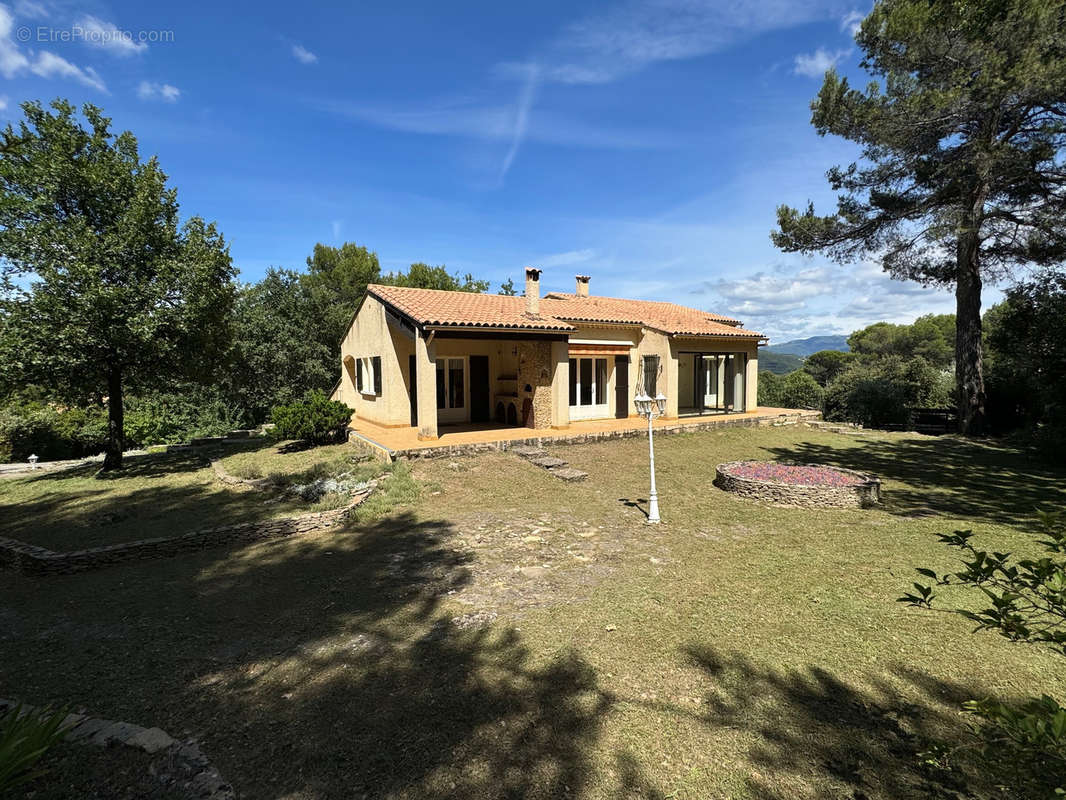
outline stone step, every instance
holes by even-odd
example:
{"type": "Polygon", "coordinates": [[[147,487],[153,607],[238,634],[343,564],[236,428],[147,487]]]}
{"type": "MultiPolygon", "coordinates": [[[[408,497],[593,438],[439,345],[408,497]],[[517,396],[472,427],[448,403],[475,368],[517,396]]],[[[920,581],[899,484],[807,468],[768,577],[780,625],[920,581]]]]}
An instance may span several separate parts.
{"type": "Polygon", "coordinates": [[[570,482],[583,481],[589,473],[569,467],[558,467],[547,470],[553,475],[565,481],[570,482]]]}
{"type": "Polygon", "coordinates": [[[562,459],[549,455],[545,455],[540,457],[534,457],[527,459],[534,465],[547,469],[551,469],[568,466],[568,462],[562,459]]]}

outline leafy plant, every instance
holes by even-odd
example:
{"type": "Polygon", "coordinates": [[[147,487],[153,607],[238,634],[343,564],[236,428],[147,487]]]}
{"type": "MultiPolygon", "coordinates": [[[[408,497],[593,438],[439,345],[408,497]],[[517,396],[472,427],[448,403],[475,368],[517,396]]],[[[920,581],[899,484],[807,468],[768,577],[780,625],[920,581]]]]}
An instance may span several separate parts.
{"type": "Polygon", "coordinates": [[[68,728],[64,723],[67,714],[65,710],[51,711],[47,709],[23,712],[21,703],[0,716],[0,794],[39,776],[45,771],[34,768],[46,752],[63,738],[68,728]]]}
{"type": "MultiPolygon", "coordinates": [[[[940,535],[941,542],[964,553],[963,568],[955,572],[940,574],[926,567],[916,570],[931,583],[914,582],[914,591],[906,593],[898,601],[915,607],[932,609],[937,598],[936,587],[959,586],[977,588],[989,604],[981,609],[953,608],[946,610],[976,623],[975,631],[992,630],[1012,641],[1045,645],[1066,657],[1066,517],[1061,513],[1039,512],[1038,526],[1043,538],[1040,542],[1049,555],[1039,558],[1013,559],[1010,553],[980,551],[972,543],[972,530],[940,535]]],[[[969,701],[964,709],[986,723],[980,732],[988,753],[1000,752],[1004,746],[1012,746],[1023,757],[1041,765],[1061,783],[1066,783],[1066,710],[1054,699],[1046,695],[1016,706],[989,699],[969,701]]]]}
{"type": "Polygon", "coordinates": [[[350,407],[338,401],[329,400],[322,391],[311,391],[303,400],[273,408],[271,419],[276,428],[276,433],[283,438],[303,440],[318,444],[324,443],[336,438],[349,422],[354,412],[350,407]]]}

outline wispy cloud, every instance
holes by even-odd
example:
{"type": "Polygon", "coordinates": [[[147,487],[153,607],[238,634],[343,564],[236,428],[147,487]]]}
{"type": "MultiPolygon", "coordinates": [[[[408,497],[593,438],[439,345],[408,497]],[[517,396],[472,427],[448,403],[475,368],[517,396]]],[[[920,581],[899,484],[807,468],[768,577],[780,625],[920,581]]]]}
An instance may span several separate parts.
{"type": "Polygon", "coordinates": [[[0,111],[6,111],[9,105],[9,97],[6,95],[2,95],[0,98],[0,111]]]}
{"type": "Polygon", "coordinates": [[[141,81],[137,89],[137,94],[140,99],[145,100],[159,100],[171,103],[177,102],[180,97],[181,93],[180,89],[170,84],[146,81],[141,81]]]}
{"type": "Polygon", "coordinates": [[[294,58],[301,63],[308,65],[318,62],[318,56],[298,43],[291,45],[291,52],[294,58]]]}
{"type": "Polygon", "coordinates": [[[95,17],[87,15],[82,17],[76,22],[76,26],[82,29],[82,40],[91,46],[121,57],[127,57],[142,53],[147,50],[147,44],[135,40],[130,33],[120,29],[113,23],[101,20],[95,17]]]}
{"type": "Polygon", "coordinates": [[[544,269],[588,262],[596,257],[596,250],[589,248],[573,250],[547,255],[542,257],[533,259],[532,263],[544,269]]]}
{"type": "Polygon", "coordinates": [[[28,54],[22,51],[18,44],[12,37],[14,18],[10,10],[0,3],[0,74],[9,79],[28,72],[43,78],[63,78],[75,80],[83,85],[105,92],[107,88],[101,76],[91,67],[80,68],[63,58],[48,51],[39,51],[28,54]]]}
{"type": "Polygon", "coordinates": [[[333,220],[331,224],[332,239],[335,243],[340,241],[343,220],[333,220]]]}
{"type": "Polygon", "coordinates": [[[841,19],[840,26],[841,31],[848,31],[853,38],[859,32],[862,22],[865,18],[865,14],[857,10],[852,10],[841,19]]]}
{"type": "Polygon", "coordinates": [[[824,48],[819,48],[813,53],[796,55],[794,63],[794,73],[802,76],[814,78],[821,78],[826,71],[834,67],[842,60],[851,54],[851,49],[843,49],[830,52],[824,48]]]}
{"type": "Polygon", "coordinates": [[[566,27],[533,61],[541,67],[545,79],[567,84],[595,84],[609,82],[638,71],[656,62],[673,61],[705,56],[762,33],[794,26],[835,16],[834,4],[822,1],[798,3],[787,0],[743,0],[739,2],[719,3],[702,0],[653,0],[649,2],[630,1],[610,11],[586,17],[566,27]]]}
{"type": "Polygon", "coordinates": [[[532,108],[539,81],[539,70],[535,67],[530,69],[526,80],[521,89],[515,108],[515,119],[512,131],[511,142],[501,167],[500,180],[504,178],[510,169],[527,133],[530,113],[532,108]]]}
{"type": "Polygon", "coordinates": [[[678,141],[675,134],[653,130],[631,130],[601,127],[549,110],[539,110],[535,116],[531,114],[532,103],[523,111],[521,91],[517,102],[482,103],[471,99],[435,103],[413,109],[392,109],[334,101],[321,101],[313,103],[318,109],[384,128],[418,134],[454,136],[508,144],[508,152],[516,140],[516,132],[523,125],[523,138],[550,144],[613,149],[656,149],[673,146],[678,141]]]}
{"type": "Polygon", "coordinates": [[[15,16],[22,18],[43,19],[50,16],[48,9],[43,4],[29,0],[19,0],[14,5],[15,16]]]}

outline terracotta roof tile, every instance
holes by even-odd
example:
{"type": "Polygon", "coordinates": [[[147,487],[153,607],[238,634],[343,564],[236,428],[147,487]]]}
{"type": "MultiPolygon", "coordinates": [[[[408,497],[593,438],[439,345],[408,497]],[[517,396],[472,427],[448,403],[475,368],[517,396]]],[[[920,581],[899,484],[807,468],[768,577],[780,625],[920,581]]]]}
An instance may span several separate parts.
{"type": "Polygon", "coordinates": [[[542,313],[535,317],[526,314],[526,301],[523,297],[390,286],[370,284],[368,292],[391,305],[421,325],[427,325],[502,328],[573,332],[574,326],[542,313]]]}
{"type": "Polygon", "coordinates": [[[717,336],[743,338],[764,338],[761,334],[738,327],[737,321],[731,318],[667,302],[632,300],[595,296],[583,297],[562,293],[549,293],[540,300],[540,313],[536,318],[527,314],[525,297],[395,287],[373,284],[368,287],[369,292],[408,316],[420,325],[524,329],[554,331],[574,331],[573,322],[593,322],[640,325],[678,336],[717,336]]]}

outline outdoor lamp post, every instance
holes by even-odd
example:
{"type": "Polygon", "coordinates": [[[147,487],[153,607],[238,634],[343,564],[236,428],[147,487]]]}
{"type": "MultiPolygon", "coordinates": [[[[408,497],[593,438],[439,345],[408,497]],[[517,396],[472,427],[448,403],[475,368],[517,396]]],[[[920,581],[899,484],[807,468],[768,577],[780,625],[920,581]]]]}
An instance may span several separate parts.
{"type": "Polygon", "coordinates": [[[655,475],[653,432],[653,420],[665,414],[667,398],[660,391],[654,399],[649,396],[642,387],[634,399],[637,412],[648,420],[649,443],[650,475],[649,509],[647,523],[656,524],[661,521],[659,511],[655,475]]]}
{"type": "Polygon", "coordinates": [[[31,454],[28,459],[31,469],[37,469],[37,464],[40,458],[35,454],[31,454]]]}

